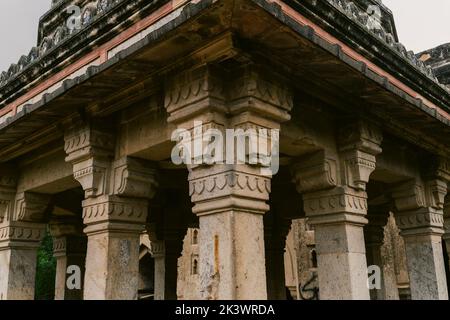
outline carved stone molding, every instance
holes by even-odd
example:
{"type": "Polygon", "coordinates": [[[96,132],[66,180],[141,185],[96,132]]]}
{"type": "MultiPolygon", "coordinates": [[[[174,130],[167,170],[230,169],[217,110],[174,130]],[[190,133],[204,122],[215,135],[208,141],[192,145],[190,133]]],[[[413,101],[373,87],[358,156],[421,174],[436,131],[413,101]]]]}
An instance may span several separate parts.
{"type": "Polygon", "coordinates": [[[164,257],[165,255],[165,242],[162,240],[157,240],[153,241],[152,239],[151,244],[151,249],[152,257],[155,258],[164,257]]]}
{"type": "Polygon", "coordinates": [[[83,125],[70,129],[65,135],[65,144],[64,148],[67,156],[65,161],[75,163],[95,156],[100,157],[108,157],[111,155],[114,148],[114,140],[111,133],[95,129],[90,125],[83,125]]]}
{"type": "Polygon", "coordinates": [[[223,83],[219,78],[220,71],[216,70],[210,66],[204,66],[196,69],[186,71],[175,76],[166,81],[165,108],[169,114],[168,123],[179,123],[192,116],[192,114],[198,114],[204,112],[206,108],[211,112],[217,111],[226,112],[225,101],[225,95],[223,83]]]}
{"type": "Polygon", "coordinates": [[[298,159],[297,163],[292,168],[293,178],[299,193],[312,192],[320,190],[329,189],[334,187],[338,184],[337,177],[337,161],[323,150],[298,159]]]}
{"type": "Polygon", "coordinates": [[[0,250],[3,248],[8,248],[12,246],[30,246],[34,248],[37,247],[45,235],[45,224],[23,222],[13,221],[4,226],[0,228],[0,250]]]}
{"type": "Polygon", "coordinates": [[[366,215],[368,207],[367,204],[367,195],[364,191],[359,191],[346,187],[336,187],[336,188],[329,190],[307,193],[303,195],[304,208],[308,221],[311,225],[318,224],[351,223],[359,225],[363,225],[367,223],[366,215]]]}
{"type": "Polygon", "coordinates": [[[41,194],[29,192],[24,192],[17,195],[15,205],[15,215],[14,220],[20,221],[39,222],[44,222],[45,218],[46,211],[48,210],[51,196],[46,194],[41,194]]]}
{"type": "Polygon", "coordinates": [[[439,209],[443,209],[444,205],[445,198],[447,194],[447,182],[443,180],[435,179],[434,179],[430,181],[427,181],[425,185],[426,187],[426,192],[429,204],[431,207],[439,209]]]}
{"type": "Polygon", "coordinates": [[[225,71],[213,66],[203,66],[196,69],[186,71],[170,78],[166,83],[165,107],[169,114],[168,122],[178,124],[194,119],[201,120],[205,122],[214,122],[218,125],[227,125],[234,128],[246,123],[252,123],[264,128],[278,128],[280,123],[290,119],[289,111],[293,108],[293,94],[286,82],[278,76],[263,77],[263,72],[255,67],[248,66],[232,71],[225,71]]]}
{"type": "Polygon", "coordinates": [[[427,180],[424,185],[420,181],[413,180],[405,182],[395,187],[392,191],[392,197],[394,200],[396,211],[406,211],[426,207],[431,207],[442,211],[444,204],[444,200],[447,193],[447,183],[439,179],[427,180]]]}
{"type": "Polygon", "coordinates": [[[125,157],[114,162],[114,194],[120,196],[152,199],[158,186],[156,175],[156,170],[146,161],[129,157],[125,157]]]}
{"type": "Polygon", "coordinates": [[[423,186],[415,180],[412,180],[407,182],[403,183],[395,188],[392,192],[392,198],[394,199],[395,211],[405,211],[414,210],[426,206],[425,190],[423,186]]]}
{"type": "Polygon", "coordinates": [[[14,168],[7,166],[2,166],[0,169],[0,224],[4,223],[4,222],[12,217],[12,212],[15,194],[16,193],[17,177],[14,168]]]}
{"type": "Polygon", "coordinates": [[[83,125],[69,130],[65,135],[65,151],[67,155],[66,161],[73,164],[74,177],[81,185],[87,197],[94,197],[106,193],[106,180],[109,168],[110,158],[113,154],[114,142],[113,136],[108,132],[94,129],[89,125],[83,125]]]}
{"type": "Polygon", "coordinates": [[[436,179],[444,181],[450,184],[450,159],[442,157],[434,156],[431,160],[427,157],[425,166],[425,170],[424,174],[427,179],[436,179]]]}
{"type": "Polygon", "coordinates": [[[147,217],[148,201],[143,199],[126,198],[110,195],[106,195],[95,198],[89,198],[83,201],[83,220],[85,225],[91,225],[101,223],[119,222],[126,224],[142,224],[142,229],[147,217]]]}
{"type": "Polygon", "coordinates": [[[382,151],[380,146],[383,138],[382,133],[377,127],[365,121],[351,119],[348,124],[344,125],[340,129],[338,138],[339,142],[339,150],[341,158],[341,165],[343,169],[344,178],[347,185],[358,190],[364,190],[369,180],[370,174],[375,170],[376,164],[376,155],[382,151]]]}
{"type": "Polygon", "coordinates": [[[217,166],[213,167],[198,168],[190,172],[189,179],[189,192],[191,199],[196,205],[192,211],[199,215],[234,209],[242,210],[257,213],[264,213],[268,210],[268,206],[265,202],[269,200],[269,196],[271,189],[271,177],[259,175],[259,169],[246,166],[242,166],[237,168],[225,166],[217,166]]]}
{"type": "Polygon", "coordinates": [[[444,232],[444,216],[442,210],[435,210],[432,208],[422,208],[412,211],[397,212],[394,216],[396,221],[397,226],[402,230],[402,235],[415,235],[424,233],[443,234],[444,232]]]}
{"type": "Polygon", "coordinates": [[[293,93],[287,82],[277,75],[273,74],[269,77],[265,77],[263,71],[251,66],[246,66],[236,74],[228,87],[229,107],[230,113],[234,115],[246,111],[251,111],[258,115],[261,114],[268,118],[281,122],[291,119],[289,113],[293,107],[293,93]]]}

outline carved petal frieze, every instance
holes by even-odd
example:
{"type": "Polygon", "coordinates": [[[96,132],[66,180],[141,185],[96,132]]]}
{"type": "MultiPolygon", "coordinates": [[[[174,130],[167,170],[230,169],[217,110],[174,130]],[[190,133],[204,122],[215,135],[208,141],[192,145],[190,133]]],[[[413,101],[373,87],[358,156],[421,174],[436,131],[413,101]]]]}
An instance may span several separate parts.
{"type": "Polygon", "coordinates": [[[305,214],[310,218],[316,216],[338,214],[359,215],[366,216],[368,206],[367,203],[367,195],[365,192],[355,191],[349,188],[338,187],[331,190],[322,191],[305,194],[303,196],[305,214]]]}
{"type": "Polygon", "coordinates": [[[140,224],[144,225],[147,217],[148,201],[139,199],[123,198],[115,196],[102,196],[92,199],[86,199],[83,203],[83,223],[88,225],[105,222],[119,222],[140,224]]]}
{"type": "Polygon", "coordinates": [[[436,231],[441,230],[441,234],[444,224],[444,217],[442,211],[438,210],[434,210],[431,208],[422,208],[414,211],[404,212],[399,212],[394,215],[397,224],[399,228],[403,231],[416,229],[431,228],[436,231]]]}
{"type": "Polygon", "coordinates": [[[39,243],[45,235],[45,224],[32,223],[16,222],[12,222],[0,228],[0,248],[8,245],[12,242],[19,242],[25,245],[27,243],[31,243],[31,245],[35,246],[39,245],[39,243]]]}

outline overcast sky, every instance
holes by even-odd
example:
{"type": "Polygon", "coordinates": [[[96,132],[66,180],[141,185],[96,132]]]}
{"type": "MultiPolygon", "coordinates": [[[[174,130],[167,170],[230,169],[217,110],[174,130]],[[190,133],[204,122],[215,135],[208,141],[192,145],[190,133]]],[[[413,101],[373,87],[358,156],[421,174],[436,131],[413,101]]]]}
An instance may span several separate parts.
{"type": "MultiPolygon", "coordinates": [[[[393,11],[400,40],[408,49],[418,52],[434,47],[441,44],[450,42],[450,0],[382,0],[393,11]]],[[[0,0],[0,72],[7,69],[12,62],[16,63],[22,54],[27,54],[32,46],[36,45],[38,20],[40,16],[49,9],[51,0],[0,0]]]]}

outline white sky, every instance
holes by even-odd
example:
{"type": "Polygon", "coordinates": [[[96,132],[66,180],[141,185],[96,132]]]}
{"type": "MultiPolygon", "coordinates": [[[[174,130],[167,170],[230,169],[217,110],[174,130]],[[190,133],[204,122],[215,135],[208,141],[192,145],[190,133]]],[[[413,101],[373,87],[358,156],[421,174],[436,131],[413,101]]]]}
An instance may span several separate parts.
{"type": "MultiPolygon", "coordinates": [[[[408,49],[418,52],[431,48],[441,44],[450,42],[450,0],[382,0],[386,5],[393,11],[400,40],[408,49]]],[[[40,16],[50,8],[51,0],[0,0],[0,72],[7,69],[12,62],[16,63],[22,54],[27,54],[32,46],[36,45],[38,20],[40,16]]]]}

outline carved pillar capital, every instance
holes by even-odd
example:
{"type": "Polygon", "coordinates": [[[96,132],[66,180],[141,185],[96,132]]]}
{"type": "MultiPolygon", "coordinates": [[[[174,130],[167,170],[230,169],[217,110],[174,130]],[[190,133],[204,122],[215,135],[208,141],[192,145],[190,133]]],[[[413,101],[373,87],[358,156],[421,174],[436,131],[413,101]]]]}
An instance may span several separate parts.
{"type": "Polygon", "coordinates": [[[72,163],[73,167],[74,177],[81,185],[87,197],[93,197],[104,194],[107,190],[107,176],[109,168],[110,160],[113,154],[114,144],[114,140],[112,134],[107,131],[96,129],[90,124],[86,124],[73,127],[67,131],[64,137],[65,141],[66,162],[72,163]]]}
{"type": "Polygon", "coordinates": [[[252,168],[248,166],[222,166],[199,168],[190,172],[189,177],[189,190],[192,201],[195,205],[192,212],[200,216],[201,215],[219,213],[235,209],[246,212],[261,214],[265,213],[269,208],[266,202],[269,200],[269,196],[271,185],[270,177],[259,175],[259,168],[252,168]]]}
{"type": "Polygon", "coordinates": [[[367,184],[371,173],[375,170],[376,162],[376,157],[382,150],[380,146],[383,138],[381,130],[371,123],[357,119],[358,120],[352,120],[348,123],[340,127],[338,138],[339,151],[341,160],[342,176],[343,182],[349,186],[357,190],[365,190],[367,184]]]}
{"type": "Polygon", "coordinates": [[[40,242],[45,235],[45,224],[17,221],[12,221],[3,225],[0,229],[0,250],[9,248],[13,247],[28,248],[32,248],[34,249],[38,247],[40,242]]]}
{"type": "Polygon", "coordinates": [[[185,71],[171,78],[166,81],[165,107],[169,114],[168,122],[187,128],[192,128],[192,120],[202,121],[206,123],[214,123],[231,128],[248,128],[250,123],[254,126],[266,128],[279,128],[279,124],[290,119],[289,113],[293,105],[293,95],[286,81],[277,75],[264,76],[265,72],[260,68],[253,66],[243,66],[230,71],[226,71],[210,65],[206,65],[195,69],[185,71]]]}
{"type": "Polygon", "coordinates": [[[337,159],[324,150],[323,150],[307,155],[299,159],[292,167],[292,173],[294,182],[299,193],[304,193],[317,191],[336,187],[338,183],[337,170],[337,159]]]}
{"type": "Polygon", "coordinates": [[[144,160],[128,157],[124,157],[114,162],[113,169],[113,177],[114,181],[113,194],[123,197],[129,197],[151,199],[154,195],[158,186],[157,176],[157,172],[149,162],[144,160]]]}
{"type": "Polygon", "coordinates": [[[124,198],[112,195],[106,195],[95,198],[89,198],[83,201],[83,220],[86,225],[85,232],[89,234],[94,232],[101,231],[128,230],[132,232],[142,231],[146,222],[148,206],[148,202],[146,199],[130,198],[124,198]]]}
{"type": "Polygon", "coordinates": [[[415,180],[408,181],[401,184],[394,188],[392,194],[395,206],[395,217],[397,224],[402,231],[402,235],[411,235],[424,233],[443,234],[443,229],[444,215],[443,211],[444,205],[444,200],[447,189],[446,183],[438,179],[432,179],[423,184],[415,180]]]}
{"type": "Polygon", "coordinates": [[[349,223],[362,226],[367,224],[366,214],[367,212],[367,194],[363,191],[359,191],[346,187],[337,187],[332,189],[308,193],[303,195],[305,213],[308,219],[308,223],[312,225],[323,224],[349,223]]]}
{"type": "Polygon", "coordinates": [[[17,194],[16,198],[15,207],[15,213],[14,220],[20,221],[39,222],[44,222],[50,204],[51,196],[46,194],[42,194],[30,192],[23,192],[17,194]]]}

